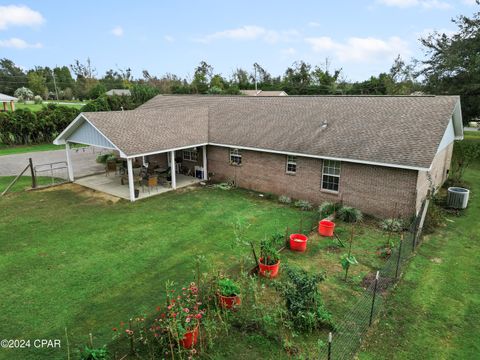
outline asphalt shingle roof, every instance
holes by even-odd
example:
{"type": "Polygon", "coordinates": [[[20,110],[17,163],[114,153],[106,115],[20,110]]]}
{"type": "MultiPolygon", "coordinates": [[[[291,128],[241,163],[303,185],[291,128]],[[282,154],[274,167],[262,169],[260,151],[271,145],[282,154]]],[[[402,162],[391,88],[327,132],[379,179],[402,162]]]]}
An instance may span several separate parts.
{"type": "Polygon", "coordinates": [[[214,143],[242,147],[246,147],[386,164],[399,166],[429,168],[459,98],[455,96],[296,96],[280,97],[208,96],[164,96],[160,95],[132,111],[84,113],[85,117],[128,156],[204,143],[214,143]]]}

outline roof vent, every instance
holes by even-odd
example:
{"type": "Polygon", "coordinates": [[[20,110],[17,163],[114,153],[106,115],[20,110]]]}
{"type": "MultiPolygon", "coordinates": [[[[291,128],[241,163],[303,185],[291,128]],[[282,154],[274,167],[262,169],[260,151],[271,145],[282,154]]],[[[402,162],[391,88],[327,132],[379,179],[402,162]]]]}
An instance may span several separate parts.
{"type": "Polygon", "coordinates": [[[448,189],[447,200],[447,205],[452,208],[459,209],[465,209],[467,206],[469,198],[469,190],[464,188],[456,187],[449,187],[448,189]]]}
{"type": "Polygon", "coordinates": [[[325,130],[327,128],[328,124],[327,120],[324,120],[321,126],[321,130],[325,130]]]}

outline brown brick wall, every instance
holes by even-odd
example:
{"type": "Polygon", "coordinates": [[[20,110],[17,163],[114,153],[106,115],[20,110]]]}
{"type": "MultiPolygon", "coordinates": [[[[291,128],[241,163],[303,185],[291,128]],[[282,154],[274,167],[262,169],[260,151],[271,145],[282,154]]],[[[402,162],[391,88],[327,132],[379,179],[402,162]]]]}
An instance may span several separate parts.
{"type": "Polygon", "coordinates": [[[321,190],[322,160],[302,157],[297,157],[297,175],[290,175],[285,173],[286,155],[242,150],[242,166],[233,166],[229,164],[229,148],[208,146],[207,150],[208,166],[208,173],[214,173],[213,180],[218,181],[236,180],[237,186],[262,192],[269,192],[279,195],[286,195],[296,199],[304,199],[318,204],[324,201],[343,201],[346,205],[350,205],[358,208],[366,213],[380,217],[393,216],[395,205],[400,216],[410,216],[415,210],[415,202],[417,175],[416,171],[398,169],[343,162],[341,167],[340,190],[338,194],[329,193],[321,190]]]}

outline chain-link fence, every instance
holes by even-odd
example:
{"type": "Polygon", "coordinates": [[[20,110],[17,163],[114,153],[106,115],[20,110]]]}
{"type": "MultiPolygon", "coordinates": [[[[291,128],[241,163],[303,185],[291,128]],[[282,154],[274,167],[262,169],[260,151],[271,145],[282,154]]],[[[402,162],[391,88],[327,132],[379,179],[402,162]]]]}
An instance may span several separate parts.
{"type": "Polygon", "coordinates": [[[419,244],[425,218],[429,203],[427,199],[422,205],[422,207],[418,215],[412,222],[399,243],[392,251],[391,255],[382,268],[377,272],[375,277],[372,277],[370,283],[351,310],[343,319],[338,322],[334,332],[330,333],[328,339],[320,339],[328,344],[320,352],[319,359],[353,359],[368,331],[374,322],[381,309],[387,293],[388,289],[395,284],[400,277],[402,271],[405,267],[419,244]]]}

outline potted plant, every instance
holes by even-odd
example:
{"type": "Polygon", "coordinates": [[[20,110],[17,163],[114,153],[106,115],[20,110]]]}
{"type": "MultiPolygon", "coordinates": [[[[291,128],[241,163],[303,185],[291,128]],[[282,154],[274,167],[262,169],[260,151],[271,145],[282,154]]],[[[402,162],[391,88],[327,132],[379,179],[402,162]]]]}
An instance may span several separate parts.
{"type": "Polygon", "coordinates": [[[271,240],[264,239],[261,243],[260,251],[259,268],[259,274],[265,277],[272,278],[276,277],[278,274],[280,262],[279,252],[276,248],[273,239],[271,240]]]}
{"type": "Polygon", "coordinates": [[[184,349],[189,349],[195,346],[198,340],[199,326],[200,320],[205,313],[205,310],[200,309],[201,302],[199,302],[198,295],[198,286],[193,282],[187,287],[183,287],[182,292],[178,294],[172,289],[167,292],[169,295],[166,317],[169,326],[169,330],[173,336],[184,349]]]}
{"type": "Polygon", "coordinates": [[[217,294],[219,299],[219,303],[222,308],[229,309],[241,305],[240,291],[240,287],[234,282],[228,278],[223,278],[218,281],[218,290],[217,294]]]}

